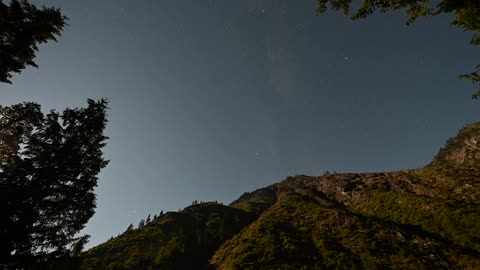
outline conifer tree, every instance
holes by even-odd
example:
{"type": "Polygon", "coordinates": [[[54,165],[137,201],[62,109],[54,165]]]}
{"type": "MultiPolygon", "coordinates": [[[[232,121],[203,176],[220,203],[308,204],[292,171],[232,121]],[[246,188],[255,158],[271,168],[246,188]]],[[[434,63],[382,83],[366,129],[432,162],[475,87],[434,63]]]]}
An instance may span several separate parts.
{"type": "Polygon", "coordinates": [[[138,226],[139,229],[144,227],[145,225],[145,220],[142,218],[139,223],[138,226]]]}
{"type": "Polygon", "coordinates": [[[103,100],[98,101],[88,100],[88,106],[84,108],[65,109],[62,114],[52,110],[47,114],[42,114],[40,105],[27,102],[10,106],[0,106],[0,269],[27,269],[32,265],[45,260],[69,255],[79,251],[88,238],[87,236],[75,237],[94,213],[95,203],[94,188],[97,184],[97,175],[108,163],[103,158],[102,149],[107,138],[103,134],[107,121],[106,116],[107,102],[103,100]]]}
{"type": "Polygon", "coordinates": [[[127,228],[125,232],[128,232],[133,230],[134,229],[133,224],[130,224],[127,228]]]}
{"type": "Polygon", "coordinates": [[[151,222],[151,215],[149,214],[145,222],[145,224],[147,224],[151,222]]]}
{"type": "Polygon", "coordinates": [[[39,9],[26,1],[11,0],[8,6],[0,0],[0,82],[11,83],[11,78],[13,73],[19,73],[28,66],[38,67],[34,60],[39,44],[45,43],[51,40],[56,41],[56,37],[60,35],[66,25],[67,18],[61,14],[59,9],[44,7],[39,9]]]}

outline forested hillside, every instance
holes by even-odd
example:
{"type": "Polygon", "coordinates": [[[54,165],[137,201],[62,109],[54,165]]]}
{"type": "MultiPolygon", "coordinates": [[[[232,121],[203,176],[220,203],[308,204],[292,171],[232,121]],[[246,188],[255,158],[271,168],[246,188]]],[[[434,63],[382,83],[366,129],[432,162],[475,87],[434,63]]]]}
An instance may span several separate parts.
{"type": "Polygon", "coordinates": [[[278,183],[243,195],[228,206],[215,203],[205,203],[193,205],[178,212],[169,212],[141,228],[129,231],[82,254],[80,269],[478,269],[480,259],[480,122],[464,128],[441,149],[430,164],[422,168],[402,171],[373,173],[329,173],[315,177],[302,175],[288,178],[278,183]]]}

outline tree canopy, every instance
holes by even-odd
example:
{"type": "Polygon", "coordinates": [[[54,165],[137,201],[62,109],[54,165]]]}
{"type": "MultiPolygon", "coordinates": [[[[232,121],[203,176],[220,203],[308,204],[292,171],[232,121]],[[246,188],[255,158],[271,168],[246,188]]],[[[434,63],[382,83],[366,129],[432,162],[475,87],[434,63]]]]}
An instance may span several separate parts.
{"type": "Polygon", "coordinates": [[[56,41],[56,37],[60,35],[66,25],[67,18],[61,14],[60,10],[52,7],[43,7],[40,9],[24,0],[22,1],[12,0],[9,5],[5,4],[0,0],[0,82],[8,83],[12,83],[11,78],[13,73],[19,73],[28,66],[38,67],[34,60],[39,44],[45,43],[51,40],[56,41]]]}
{"type": "MultiPolygon", "coordinates": [[[[384,12],[396,10],[406,10],[409,17],[406,23],[409,24],[419,17],[429,17],[447,13],[453,13],[455,17],[451,24],[460,27],[465,31],[469,31],[473,32],[473,36],[469,42],[473,45],[480,45],[480,1],[476,0],[444,0],[440,1],[422,0],[364,0],[357,10],[352,13],[351,18],[356,19],[365,18],[377,11],[384,12]]],[[[329,7],[336,11],[342,11],[345,15],[349,15],[353,0],[318,0],[318,6],[317,12],[320,14],[325,12],[329,7]]],[[[470,73],[461,75],[458,77],[470,80],[479,87],[478,91],[471,96],[474,98],[480,98],[480,65],[477,65],[474,71],[470,73]]]]}
{"type": "Polygon", "coordinates": [[[42,113],[39,104],[28,102],[10,106],[0,106],[0,269],[30,269],[32,265],[57,258],[63,258],[80,251],[88,236],[77,237],[77,233],[82,229],[94,213],[95,203],[94,188],[97,184],[97,175],[107,164],[102,152],[107,137],[103,134],[107,121],[106,115],[107,101],[102,99],[98,101],[88,100],[88,106],[84,108],[66,108],[62,114],[53,110],[46,114],[42,113]]]}

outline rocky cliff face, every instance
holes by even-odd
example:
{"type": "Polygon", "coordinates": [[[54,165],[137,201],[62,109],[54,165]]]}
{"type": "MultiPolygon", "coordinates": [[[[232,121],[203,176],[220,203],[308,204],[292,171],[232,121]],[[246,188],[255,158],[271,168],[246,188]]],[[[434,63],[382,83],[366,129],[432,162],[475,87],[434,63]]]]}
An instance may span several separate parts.
{"type": "Polygon", "coordinates": [[[459,165],[480,165],[480,123],[476,123],[463,128],[458,134],[457,136],[449,140],[447,143],[439,152],[435,157],[432,164],[436,164],[449,163],[459,165]]]}
{"type": "Polygon", "coordinates": [[[85,253],[82,269],[355,269],[478,269],[480,259],[480,122],[463,129],[441,149],[430,165],[420,169],[380,173],[326,174],[322,176],[294,176],[272,185],[243,195],[229,206],[220,206],[212,204],[189,207],[179,213],[172,213],[152,223],[148,228],[138,229],[116,238],[85,253]]]}

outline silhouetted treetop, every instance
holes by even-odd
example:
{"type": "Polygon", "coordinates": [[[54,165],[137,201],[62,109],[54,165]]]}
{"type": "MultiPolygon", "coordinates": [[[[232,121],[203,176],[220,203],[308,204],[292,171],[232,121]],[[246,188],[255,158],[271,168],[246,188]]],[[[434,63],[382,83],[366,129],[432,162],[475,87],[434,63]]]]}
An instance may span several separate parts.
{"type": "Polygon", "coordinates": [[[134,229],[133,224],[130,224],[127,228],[125,232],[128,232],[133,230],[134,229]]]}
{"type": "Polygon", "coordinates": [[[138,226],[138,228],[143,228],[145,225],[145,219],[142,218],[139,223],[138,226]]]}
{"type": "Polygon", "coordinates": [[[38,50],[38,45],[51,40],[56,41],[56,37],[60,35],[66,25],[67,18],[61,14],[59,9],[51,7],[43,7],[39,9],[35,6],[25,1],[12,0],[8,6],[0,0],[0,82],[11,83],[11,78],[13,73],[19,73],[28,66],[38,67],[34,60],[35,54],[38,50]]]}

